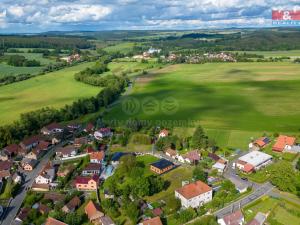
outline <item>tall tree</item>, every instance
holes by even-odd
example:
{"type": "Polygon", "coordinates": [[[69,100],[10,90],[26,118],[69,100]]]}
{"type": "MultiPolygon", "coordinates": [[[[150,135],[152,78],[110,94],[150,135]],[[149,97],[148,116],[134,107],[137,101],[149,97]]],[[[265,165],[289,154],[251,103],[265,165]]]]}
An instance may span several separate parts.
{"type": "Polygon", "coordinates": [[[194,133],[191,142],[192,140],[192,147],[198,149],[206,148],[208,143],[208,139],[202,127],[200,126],[198,126],[195,131],[194,133]]]}

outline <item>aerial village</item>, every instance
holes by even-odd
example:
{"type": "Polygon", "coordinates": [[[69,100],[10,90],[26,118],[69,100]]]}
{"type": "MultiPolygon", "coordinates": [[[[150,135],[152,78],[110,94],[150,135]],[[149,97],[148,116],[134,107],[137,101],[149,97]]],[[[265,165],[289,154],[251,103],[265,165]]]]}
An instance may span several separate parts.
{"type": "MultiPolygon", "coordinates": [[[[169,212],[179,215],[177,219],[180,221],[180,211],[201,209],[205,215],[215,215],[219,225],[246,224],[242,211],[242,207],[252,201],[271,191],[273,187],[270,183],[257,183],[251,181],[251,175],[256,173],[272,164],[274,160],[273,153],[277,155],[287,153],[296,155],[300,152],[300,148],[294,136],[279,135],[274,139],[264,136],[250,141],[247,151],[235,151],[230,154],[223,154],[219,151],[199,149],[189,149],[179,151],[173,146],[158,151],[157,143],[162,142],[173,135],[169,129],[158,128],[156,133],[151,142],[154,148],[150,151],[112,151],[114,136],[119,136],[118,131],[105,126],[97,127],[92,122],[84,125],[75,123],[64,125],[52,123],[40,129],[40,134],[26,138],[18,144],[12,144],[2,149],[0,165],[1,189],[9,185],[13,191],[11,198],[17,197],[21,194],[27,195],[14,221],[15,224],[22,224],[28,220],[33,221],[43,218],[46,225],[67,224],[50,216],[60,214],[62,218],[69,214],[74,216],[77,211],[81,211],[85,221],[78,220],[83,223],[110,225],[119,224],[114,219],[111,207],[120,214],[115,206],[106,204],[116,202],[120,205],[124,204],[122,194],[112,186],[117,184],[112,181],[115,175],[116,179],[127,180],[126,175],[121,179],[119,170],[123,170],[128,167],[136,167],[136,175],[129,175],[135,177],[137,183],[142,182],[141,176],[150,176],[153,181],[150,185],[157,185],[161,187],[150,186],[155,190],[150,195],[159,194],[170,190],[160,177],[164,177],[172,173],[179,185],[172,187],[167,200],[157,200],[151,201],[151,198],[139,198],[139,213],[134,223],[146,225],[161,225],[169,212]],[[226,208],[226,204],[214,201],[219,192],[230,196],[230,202],[240,198],[245,201],[226,208]],[[180,167],[184,171],[188,170],[193,171],[193,176],[181,174],[180,167]],[[247,199],[248,194],[255,193],[254,197],[247,199]],[[201,164],[204,171],[196,171],[201,164]],[[137,166],[143,161],[142,167],[137,166]],[[112,185],[105,185],[108,181],[112,185]]],[[[248,224],[263,224],[268,217],[266,213],[259,212],[248,224]]],[[[128,190],[129,204],[138,196],[145,196],[149,194],[138,194],[144,191],[137,189],[137,195],[128,190]]]]}

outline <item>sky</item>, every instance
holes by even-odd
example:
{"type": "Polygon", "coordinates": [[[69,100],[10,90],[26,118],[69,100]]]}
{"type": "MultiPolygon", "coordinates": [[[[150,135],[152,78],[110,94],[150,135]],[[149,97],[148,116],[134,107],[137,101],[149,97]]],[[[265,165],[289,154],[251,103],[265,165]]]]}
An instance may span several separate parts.
{"type": "Polygon", "coordinates": [[[300,9],[300,0],[0,0],[0,33],[32,33],[50,31],[90,31],[113,30],[137,30],[198,29],[219,28],[242,27],[267,27],[272,25],[271,20],[271,9],[300,9]]]}

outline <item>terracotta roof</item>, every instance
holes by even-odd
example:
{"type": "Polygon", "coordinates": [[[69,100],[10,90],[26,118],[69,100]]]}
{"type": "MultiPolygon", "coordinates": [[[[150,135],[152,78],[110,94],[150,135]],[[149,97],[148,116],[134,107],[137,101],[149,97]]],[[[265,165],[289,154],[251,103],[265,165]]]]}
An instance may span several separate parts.
{"type": "Polygon", "coordinates": [[[167,153],[171,156],[176,156],[177,154],[176,150],[174,150],[170,148],[166,150],[166,154],[167,153]]]}
{"type": "Polygon", "coordinates": [[[22,140],[24,141],[20,142],[26,146],[31,145],[39,141],[40,139],[40,137],[38,136],[33,136],[29,137],[22,140]]]}
{"type": "Polygon", "coordinates": [[[239,210],[237,211],[236,211],[223,217],[223,219],[226,225],[236,225],[240,224],[241,220],[242,222],[243,216],[243,215],[241,211],[239,210]]]}
{"type": "Polygon", "coordinates": [[[11,174],[9,170],[3,170],[1,171],[0,172],[0,178],[6,178],[11,176],[11,174]]]}
{"type": "Polygon", "coordinates": [[[81,204],[81,200],[76,196],[72,198],[66,205],[67,208],[71,210],[75,209],[77,207],[81,204]]]}
{"type": "Polygon", "coordinates": [[[44,199],[48,199],[54,201],[54,202],[57,201],[63,201],[65,197],[63,194],[52,192],[54,193],[47,193],[44,195],[44,199]]]}
{"type": "Polygon", "coordinates": [[[69,145],[65,147],[61,147],[55,152],[65,155],[70,155],[75,149],[73,146],[69,145]]]}
{"type": "Polygon", "coordinates": [[[99,181],[99,176],[95,175],[91,176],[93,177],[87,177],[77,176],[75,180],[75,183],[78,184],[89,184],[87,183],[91,180],[93,180],[98,183],[99,181]]]}
{"type": "Polygon", "coordinates": [[[217,161],[221,158],[219,156],[214,153],[208,153],[208,157],[209,157],[215,161],[217,161]]]}
{"type": "Polygon", "coordinates": [[[254,166],[248,163],[245,165],[244,166],[243,171],[247,173],[251,172],[252,170],[253,172],[254,166]]]}
{"type": "Polygon", "coordinates": [[[93,152],[95,152],[95,150],[90,146],[89,145],[86,149],[85,147],[85,151],[89,154],[93,152]]]}
{"type": "Polygon", "coordinates": [[[20,148],[20,146],[16,144],[12,144],[7,146],[3,149],[6,150],[8,153],[13,154],[11,153],[17,154],[20,148]]]}
{"type": "Polygon", "coordinates": [[[91,200],[90,200],[86,206],[85,207],[85,211],[87,215],[90,220],[93,219],[99,218],[104,215],[100,210],[100,207],[91,200]]]}
{"type": "Polygon", "coordinates": [[[68,225],[66,223],[62,222],[51,217],[47,217],[49,218],[47,219],[45,225],[68,225]]]}
{"type": "Polygon", "coordinates": [[[283,135],[280,135],[277,139],[277,140],[272,149],[275,151],[277,151],[282,152],[284,149],[286,145],[290,145],[291,146],[295,144],[296,139],[295,137],[291,137],[283,135]]]}
{"type": "Polygon", "coordinates": [[[52,131],[50,130],[59,129],[63,129],[63,126],[55,122],[52,123],[47,125],[43,128],[47,128],[45,129],[52,131]]]}
{"type": "Polygon", "coordinates": [[[81,145],[87,144],[88,142],[86,137],[82,137],[78,138],[75,138],[74,143],[74,144],[81,145]]]}
{"type": "Polygon", "coordinates": [[[41,150],[45,150],[49,147],[50,143],[46,141],[42,140],[43,141],[40,141],[36,148],[37,149],[41,150]]]}
{"type": "Polygon", "coordinates": [[[25,220],[28,215],[30,210],[32,209],[29,208],[22,208],[19,213],[17,217],[21,220],[23,220],[21,221],[25,220]]]}
{"type": "Polygon", "coordinates": [[[14,164],[10,161],[0,161],[0,171],[6,170],[10,170],[13,165],[14,164]]]}
{"type": "Polygon", "coordinates": [[[237,160],[237,164],[246,165],[248,163],[246,162],[241,160],[237,160]]]}
{"type": "Polygon", "coordinates": [[[198,150],[194,150],[192,151],[191,151],[187,153],[186,157],[192,161],[199,161],[200,159],[200,155],[198,150]]]}
{"type": "Polygon", "coordinates": [[[91,171],[92,169],[92,171],[96,170],[100,170],[101,168],[101,164],[97,163],[89,163],[84,169],[84,171],[91,171]]]}
{"type": "Polygon", "coordinates": [[[144,225],[162,225],[162,223],[160,219],[160,217],[154,217],[154,218],[146,220],[141,223],[144,225]]]}
{"type": "Polygon", "coordinates": [[[212,188],[208,186],[208,185],[201,181],[196,181],[196,182],[188,184],[176,190],[176,192],[177,192],[183,196],[183,197],[187,199],[191,199],[192,198],[200,195],[204,193],[208,192],[212,190],[212,188]]]}
{"type": "Polygon", "coordinates": [[[260,147],[264,147],[266,145],[270,142],[270,139],[266,137],[262,137],[258,139],[254,142],[254,143],[260,147]]]}
{"type": "Polygon", "coordinates": [[[100,151],[98,152],[94,152],[90,153],[90,157],[91,161],[93,159],[99,160],[103,160],[105,156],[105,155],[104,151],[100,151]]]}

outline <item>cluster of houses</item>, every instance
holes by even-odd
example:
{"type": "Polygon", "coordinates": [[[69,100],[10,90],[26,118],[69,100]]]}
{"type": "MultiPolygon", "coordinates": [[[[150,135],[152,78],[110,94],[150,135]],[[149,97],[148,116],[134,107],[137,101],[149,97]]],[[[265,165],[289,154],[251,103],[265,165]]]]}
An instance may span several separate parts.
{"type": "Polygon", "coordinates": [[[258,212],[252,220],[247,223],[245,223],[245,219],[243,214],[241,210],[237,210],[224,216],[225,217],[218,218],[218,221],[217,221],[219,225],[244,225],[242,224],[251,225],[261,225],[265,224],[268,214],[265,214],[261,212],[258,212]]]}
{"type": "Polygon", "coordinates": [[[137,55],[133,56],[133,59],[142,59],[146,60],[150,59],[153,55],[153,54],[157,53],[158,55],[161,51],[161,49],[157,49],[152,47],[147,51],[143,52],[141,55],[137,55]]]}
{"type": "Polygon", "coordinates": [[[220,60],[226,62],[236,62],[236,60],[232,55],[227,53],[222,52],[220,53],[206,53],[202,55],[209,60],[220,60]]]}
{"type": "Polygon", "coordinates": [[[77,62],[75,61],[80,61],[81,57],[79,54],[72,54],[72,55],[64,57],[61,57],[61,60],[66,61],[68,63],[77,62]]]}

